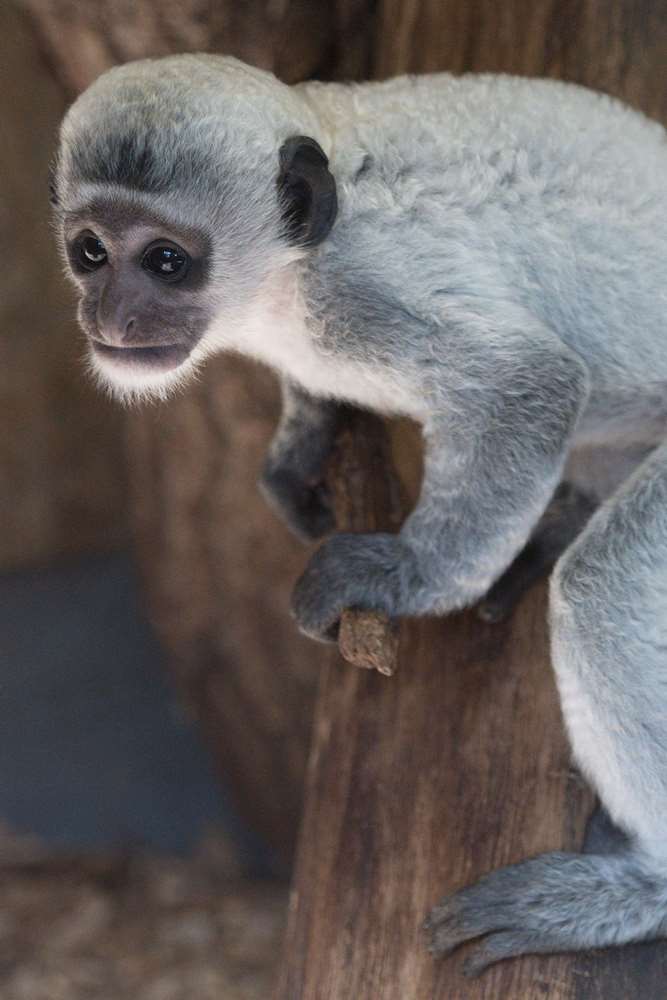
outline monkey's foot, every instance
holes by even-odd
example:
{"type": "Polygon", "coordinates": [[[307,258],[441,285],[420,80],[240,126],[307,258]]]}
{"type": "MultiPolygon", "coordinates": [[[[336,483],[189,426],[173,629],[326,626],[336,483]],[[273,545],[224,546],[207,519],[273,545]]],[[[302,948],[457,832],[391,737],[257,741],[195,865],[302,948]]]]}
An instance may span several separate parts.
{"type": "Polygon", "coordinates": [[[485,940],[474,949],[463,964],[463,972],[469,976],[478,975],[497,961],[526,953],[557,950],[560,942],[543,924],[540,909],[548,903],[535,894],[534,884],[535,860],[518,865],[500,869],[484,877],[477,883],[447,897],[432,910],[424,925],[431,939],[429,949],[434,955],[443,956],[469,940],[485,936],[485,940]]]}
{"type": "Polygon", "coordinates": [[[649,870],[641,859],[629,852],[606,855],[588,855],[553,852],[492,872],[473,885],[445,898],[431,913],[425,925],[431,939],[430,950],[436,955],[445,955],[467,941],[485,937],[464,962],[464,973],[476,976],[496,961],[524,954],[561,952],[649,939],[665,935],[667,912],[667,880],[662,872],[649,870]]]}

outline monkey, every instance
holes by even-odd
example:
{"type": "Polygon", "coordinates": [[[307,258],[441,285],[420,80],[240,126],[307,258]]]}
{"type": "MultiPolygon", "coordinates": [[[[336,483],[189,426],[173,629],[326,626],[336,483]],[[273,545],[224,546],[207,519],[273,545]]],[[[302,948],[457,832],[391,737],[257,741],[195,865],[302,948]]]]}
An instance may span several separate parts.
{"type": "Polygon", "coordinates": [[[293,614],[305,635],[330,642],[345,607],[375,609],[390,615],[444,615],[488,597],[493,618],[494,587],[508,572],[510,596],[541,567],[557,560],[550,579],[550,629],[553,666],[574,758],[603,805],[582,853],[553,851],[491,873],[436,905],[427,924],[436,956],[478,938],[467,968],[472,974],[511,956],[612,945],[667,936],[667,186],[667,143],[664,128],[613,98],[562,82],[484,74],[407,76],[370,84],[287,84],[226,56],[185,55],[128,64],[106,72],[74,102],[63,121],[53,179],[56,227],[69,274],[76,285],[89,367],[100,385],[123,401],[167,397],[217,351],[239,351],[271,366],[282,381],[283,411],[262,475],[262,491],[300,537],[323,540],[294,589],[293,614]],[[420,422],[425,452],[421,495],[398,533],[336,534],[322,474],[344,412],[351,405],[420,422]],[[553,503],[567,513],[553,537],[553,503]]]}
{"type": "Polygon", "coordinates": [[[489,623],[495,623],[505,620],[510,616],[523,595],[536,580],[548,575],[560,556],[583,528],[597,505],[594,498],[568,482],[561,482],[532,535],[509,567],[492,586],[476,609],[480,619],[489,623]]]}

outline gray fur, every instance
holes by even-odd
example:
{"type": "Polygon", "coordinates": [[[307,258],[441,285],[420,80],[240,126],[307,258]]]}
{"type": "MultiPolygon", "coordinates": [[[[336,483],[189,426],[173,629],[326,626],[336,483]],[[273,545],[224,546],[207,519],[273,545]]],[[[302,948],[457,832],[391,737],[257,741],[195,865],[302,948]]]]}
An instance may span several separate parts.
{"type": "Polygon", "coordinates": [[[484,940],[469,956],[464,967],[468,974],[477,975],[494,962],[526,953],[557,952],[629,943],[667,934],[667,881],[635,853],[596,856],[553,852],[491,873],[471,887],[454,894],[433,910],[426,927],[432,933],[432,950],[442,956],[467,941],[484,936],[484,940]]]}
{"type": "Polygon", "coordinates": [[[549,574],[559,557],[582,530],[597,505],[595,499],[579,490],[569,482],[563,482],[556,491],[553,498],[539,522],[529,541],[510,566],[496,582],[476,609],[481,619],[491,623],[503,620],[509,616],[524,593],[535,581],[549,574]]]}
{"type": "MultiPolygon", "coordinates": [[[[194,230],[211,239],[204,285],[182,300],[177,323],[196,332],[188,358],[173,372],[101,373],[114,392],[131,397],[164,393],[217,350],[238,349],[275,367],[286,383],[286,411],[267,462],[263,488],[298,533],[311,538],[331,528],[321,472],[344,404],[412,416],[424,427],[425,473],[420,500],[399,534],[333,535],[316,553],[294,591],[294,611],[302,631],[317,638],[332,638],[342,609],[352,605],[398,614],[444,613],[479,600],[524,550],[508,581],[513,595],[575,535],[554,574],[551,592],[553,657],[574,754],[629,843],[621,853],[550,854],[495,873],[435,908],[431,923],[435,951],[446,951],[471,937],[488,935],[473,969],[514,954],[618,943],[662,935],[667,931],[667,714],[665,607],[667,596],[667,395],[667,144],[663,128],[605,96],[562,83],[490,76],[400,78],[380,84],[283,86],[271,76],[226,58],[186,56],[129,65],[106,74],[74,104],[64,123],[54,184],[63,234],[96,204],[121,212],[139,228],[156,216],[173,231],[194,230]],[[278,197],[279,150],[296,135],[318,144],[335,184],[327,208],[339,207],[335,224],[320,246],[295,246],[278,197]],[[587,500],[571,506],[557,531],[545,511],[564,478],[587,500]]],[[[174,343],[180,336],[166,313],[162,323],[174,343]]]]}

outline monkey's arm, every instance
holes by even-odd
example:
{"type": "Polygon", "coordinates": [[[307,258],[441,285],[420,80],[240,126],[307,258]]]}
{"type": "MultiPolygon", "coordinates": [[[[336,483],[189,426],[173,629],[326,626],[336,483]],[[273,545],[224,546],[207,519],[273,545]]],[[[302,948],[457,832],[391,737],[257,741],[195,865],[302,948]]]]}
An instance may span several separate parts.
{"type": "Polygon", "coordinates": [[[281,382],[283,404],[280,422],[270,446],[260,481],[261,490],[269,503],[283,518],[294,533],[304,541],[316,539],[333,530],[334,520],[323,478],[325,465],[346,410],[342,405],[329,400],[316,398],[284,378],[281,382]]]}
{"type": "Polygon", "coordinates": [[[575,423],[587,396],[588,378],[584,364],[541,324],[520,310],[496,314],[488,320],[476,314],[447,338],[448,368],[442,367],[442,403],[425,426],[425,472],[420,501],[398,535],[335,535],[316,553],[294,591],[293,610],[302,630],[316,639],[333,638],[341,612],[346,606],[380,610],[391,616],[446,612],[470,604],[482,597],[524,545],[548,503],[559,480],[575,423]],[[456,359],[459,366],[453,379],[451,365],[456,359]]]}

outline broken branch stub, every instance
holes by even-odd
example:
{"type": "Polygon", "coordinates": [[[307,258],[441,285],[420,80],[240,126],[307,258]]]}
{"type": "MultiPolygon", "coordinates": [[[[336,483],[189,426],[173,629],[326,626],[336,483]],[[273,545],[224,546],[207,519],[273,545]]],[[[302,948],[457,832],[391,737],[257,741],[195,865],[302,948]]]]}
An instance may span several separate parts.
{"type": "MultiPolygon", "coordinates": [[[[383,421],[374,415],[353,411],[340,434],[328,471],[327,482],[331,494],[338,531],[352,532],[395,531],[400,527],[403,511],[399,481],[394,471],[388,434],[383,421]]],[[[341,655],[348,662],[363,669],[373,669],[389,677],[394,673],[397,665],[399,633],[398,623],[382,613],[357,609],[346,609],[341,618],[338,642],[341,655]]]]}

